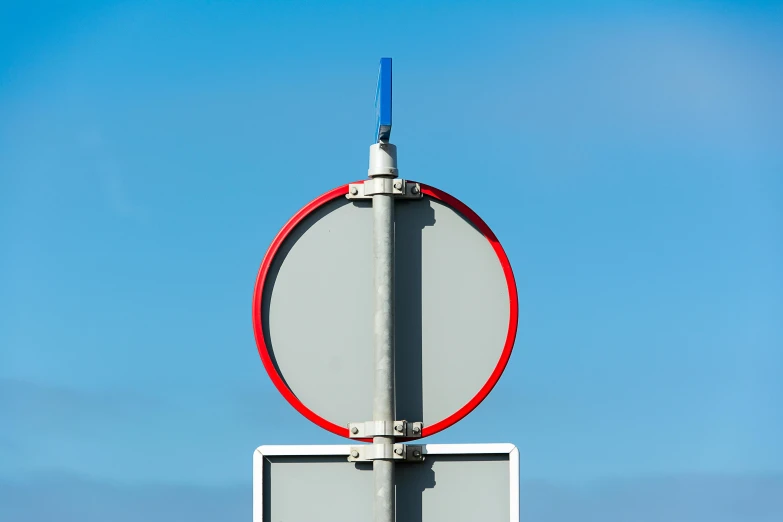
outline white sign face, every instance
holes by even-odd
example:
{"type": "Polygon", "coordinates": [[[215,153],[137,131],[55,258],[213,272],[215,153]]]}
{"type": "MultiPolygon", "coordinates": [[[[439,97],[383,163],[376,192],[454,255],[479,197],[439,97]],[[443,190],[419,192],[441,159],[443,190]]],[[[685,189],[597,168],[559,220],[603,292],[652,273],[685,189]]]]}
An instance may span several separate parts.
{"type": "MultiPolygon", "coordinates": [[[[395,201],[395,389],[396,419],[424,423],[422,437],[432,435],[463,419],[488,395],[504,370],[514,345],[518,313],[517,290],[508,258],[491,230],[471,209],[448,194],[422,184],[420,199],[395,201]]],[[[348,423],[371,420],[374,385],[372,215],[371,202],[346,199],[347,184],[321,196],[297,213],[275,238],[262,263],[254,294],[253,317],[256,341],[264,366],[281,394],[304,416],[331,432],[348,437],[348,423]]]]}
{"type": "MultiPolygon", "coordinates": [[[[425,460],[421,462],[395,462],[397,520],[409,522],[519,522],[519,460],[517,448],[510,444],[477,444],[455,445],[427,444],[424,448],[425,460]]],[[[323,446],[260,446],[254,454],[253,489],[253,522],[366,522],[373,519],[373,475],[371,462],[350,463],[347,459],[351,449],[349,445],[323,446]]]]}

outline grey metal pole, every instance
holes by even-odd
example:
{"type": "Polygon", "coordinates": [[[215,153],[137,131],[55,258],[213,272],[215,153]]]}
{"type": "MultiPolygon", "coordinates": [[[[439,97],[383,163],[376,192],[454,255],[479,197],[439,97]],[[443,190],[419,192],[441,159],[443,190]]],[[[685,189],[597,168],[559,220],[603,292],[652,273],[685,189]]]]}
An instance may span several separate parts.
{"type": "MultiPolygon", "coordinates": [[[[393,422],[395,413],[394,333],[394,200],[392,194],[376,194],[372,196],[373,216],[373,246],[375,298],[374,325],[375,377],[373,412],[373,420],[393,422]]],[[[395,522],[394,462],[390,460],[374,460],[373,464],[374,484],[374,522],[395,522]]],[[[374,444],[394,445],[394,437],[378,436],[373,439],[374,444]]]]}

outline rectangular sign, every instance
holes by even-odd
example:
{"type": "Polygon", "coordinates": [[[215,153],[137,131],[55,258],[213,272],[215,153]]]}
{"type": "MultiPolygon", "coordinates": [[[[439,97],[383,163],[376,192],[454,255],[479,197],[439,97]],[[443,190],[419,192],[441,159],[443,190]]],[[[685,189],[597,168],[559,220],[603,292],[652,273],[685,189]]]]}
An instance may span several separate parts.
{"type": "MultiPolygon", "coordinates": [[[[519,522],[519,460],[517,448],[511,444],[424,444],[424,462],[395,462],[397,520],[409,522],[519,522]]],[[[312,446],[261,446],[254,452],[253,469],[253,522],[366,522],[373,519],[373,475],[371,462],[347,462],[351,446],[347,445],[312,446]]]]}

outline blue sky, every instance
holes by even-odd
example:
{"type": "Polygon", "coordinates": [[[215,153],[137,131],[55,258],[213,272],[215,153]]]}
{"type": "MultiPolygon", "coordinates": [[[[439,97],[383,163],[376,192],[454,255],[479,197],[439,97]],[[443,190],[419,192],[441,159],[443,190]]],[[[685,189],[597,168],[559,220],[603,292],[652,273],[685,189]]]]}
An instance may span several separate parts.
{"type": "Polygon", "coordinates": [[[365,176],[378,58],[394,57],[394,132],[402,176],[443,188],[473,207],[496,232],[510,257],[519,285],[521,314],[515,353],[501,382],[475,413],[431,442],[514,442],[522,459],[523,513],[542,521],[573,520],[573,514],[607,521],[635,519],[644,505],[651,520],[764,521],[783,517],[783,102],[783,6],[778,3],[724,2],[600,3],[445,2],[414,3],[130,2],[33,3],[0,9],[0,519],[44,520],[61,511],[67,520],[97,520],[123,510],[147,521],[250,519],[251,450],[262,444],[342,443],[299,416],[273,389],[255,352],[250,313],[254,277],[268,244],[287,218],[317,194],[365,176]],[[36,506],[45,490],[51,501],[36,506]]]}

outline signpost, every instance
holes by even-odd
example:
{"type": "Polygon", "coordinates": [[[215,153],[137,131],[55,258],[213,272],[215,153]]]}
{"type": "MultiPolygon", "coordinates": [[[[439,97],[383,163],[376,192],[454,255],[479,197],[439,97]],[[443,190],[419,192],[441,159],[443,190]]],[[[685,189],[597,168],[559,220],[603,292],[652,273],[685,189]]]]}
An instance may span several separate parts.
{"type": "Polygon", "coordinates": [[[398,178],[396,147],[389,142],[391,131],[391,59],[381,59],[376,98],[376,129],[372,146],[367,180],[342,185],[311,201],[290,219],[274,239],[261,264],[253,297],[253,324],[258,350],[266,371],[281,394],[306,418],[333,433],[372,444],[354,446],[347,454],[348,461],[372,463],[374,479],[374,522],[395,522],[395,486],[398,506],[400,481],[395,479],[395,462],[422,463],[426,446],[399,443],[435,434],[464,418],[489,394],[505,369],[515,341],[518,313],[516,286],[508,258],[493,232],[477,214],[455,197],[428,185],[398,178]]]}

